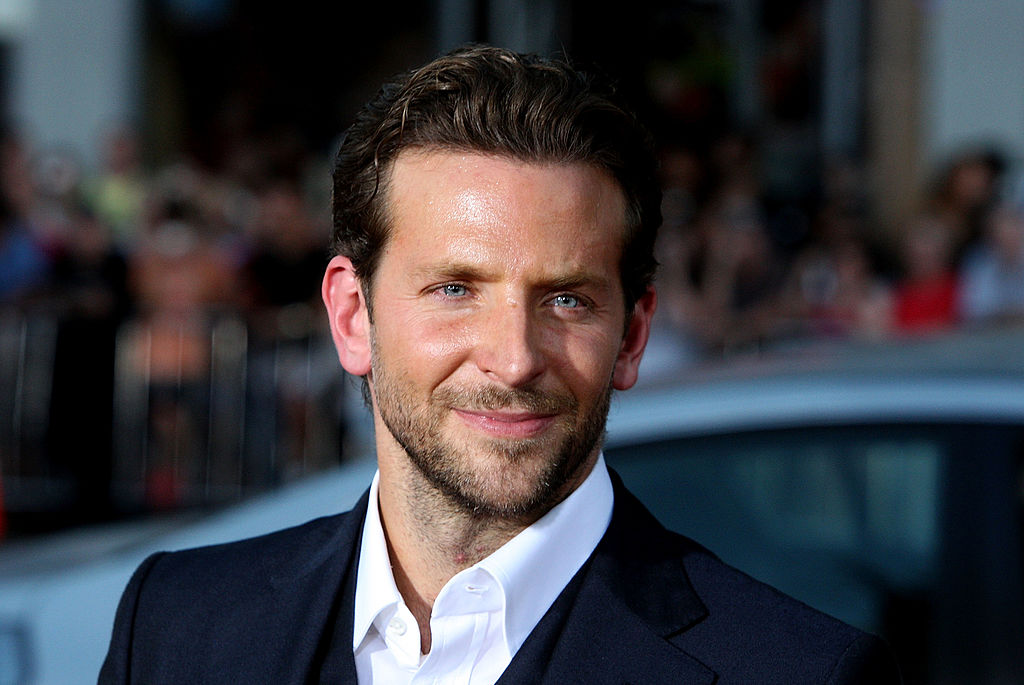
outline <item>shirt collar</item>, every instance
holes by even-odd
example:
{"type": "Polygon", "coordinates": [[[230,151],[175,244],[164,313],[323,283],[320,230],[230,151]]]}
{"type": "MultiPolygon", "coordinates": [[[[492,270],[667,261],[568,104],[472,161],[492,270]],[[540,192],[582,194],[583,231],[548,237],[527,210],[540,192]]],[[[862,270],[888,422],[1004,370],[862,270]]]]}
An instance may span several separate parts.
{"type": "Polygon", "coordinates": [[[557,597],[590,556],[604,534],[611,519],[613,503],[613,488],[603,456],[599,456],[592,471],[578,488],[541,518],[478,564],[498,579],[506,593],[506,634],[511,654],[515,654],[557,597]]]}
{"type": "MultiPolygon", "coordinates": [[[[495,578],[503,589],[505,598],[505,633],[510,654],[514,655],[563,589],[587,560],[606,530],[611,518],[614,497],[610,477],[602,454],[583,483],[541,518],[472,568],[479,568],[495,578]]],[[[354,608],[353,650],[358,649],[375,622],[386,623],[396,612],[402,600],[394,580],[380,516],[378,502],[379,470],[371,484],[358,564],[354,608]]]]}
{"type": "Polygon", "coordinates": [[[394,580],[379,511],[378,496],[380,474],[378,469],[372,480],[369,493],[367,513],[364,521],[356,580],[356,589],[354,601],[353,650],[357,649],[379,615],[384,621],[390,620],[402,599],[394,580]]]}

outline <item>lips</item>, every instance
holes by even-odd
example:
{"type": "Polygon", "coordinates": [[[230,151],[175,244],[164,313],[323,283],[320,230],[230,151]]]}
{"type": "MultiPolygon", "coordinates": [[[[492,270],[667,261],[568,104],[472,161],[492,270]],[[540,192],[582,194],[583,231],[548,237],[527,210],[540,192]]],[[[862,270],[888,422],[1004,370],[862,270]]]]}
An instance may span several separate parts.
{"type": "Polygon", "coordinates": [[[495,437],[524,439],[537,436],[550,426],[555,421],[556,415],[532,412],[489,410],[479,411],[475,410],[455,409],[455,414],[470,427],[495,437]]]}

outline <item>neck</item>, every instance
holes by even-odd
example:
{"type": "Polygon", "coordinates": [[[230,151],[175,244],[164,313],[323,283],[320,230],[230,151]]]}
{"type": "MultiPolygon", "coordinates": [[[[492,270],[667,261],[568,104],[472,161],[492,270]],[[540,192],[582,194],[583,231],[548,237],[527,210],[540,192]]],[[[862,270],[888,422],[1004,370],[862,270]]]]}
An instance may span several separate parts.
{"type": "Polygon", "coordinates": [[[422,653],[429,653],[431,644],[430,619],[433,603],[443,587],[454,575],[487,557],[532,523],[538,516],[515,520],[467,513],[446,499],[410,464],[389,462],[382,459],[380,463],[379,508],[396,586],[419,625],[422,653]]]}
{"type": "Polygon", "coordinates": [[[379,490],[381,518],[393,566],[401,565],[421,595],[432,601],[451,577],[488,556],[535,521],[542,513],[519,518],[509,518],[468,512],[451,502],[421,475],[416,468],[407,462],[398,464],[401,473],[396,475],[382,460],[379,490]]]}

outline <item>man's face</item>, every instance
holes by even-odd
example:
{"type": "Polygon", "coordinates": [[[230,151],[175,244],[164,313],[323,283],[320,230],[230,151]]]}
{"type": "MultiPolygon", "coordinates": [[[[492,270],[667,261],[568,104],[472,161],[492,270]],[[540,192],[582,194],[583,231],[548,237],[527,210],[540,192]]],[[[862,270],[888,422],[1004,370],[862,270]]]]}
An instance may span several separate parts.
{"type": "Polygon", "coordinates": [[[387,200],[392,230],[372,282],[371,379],[382,476],[390,459],[411,464],[431,487],[466,512],[520,518],[545,511],[579,484],[590,470],[600,447],[612,389],[632,386],[653,308],[653,293],[643,300],[624,337],[625,310],[619,268],[626,211],[622,191],[608,174],[590,166],[533,164],[467,152],[405,151],[395,161],[387,200]]]}

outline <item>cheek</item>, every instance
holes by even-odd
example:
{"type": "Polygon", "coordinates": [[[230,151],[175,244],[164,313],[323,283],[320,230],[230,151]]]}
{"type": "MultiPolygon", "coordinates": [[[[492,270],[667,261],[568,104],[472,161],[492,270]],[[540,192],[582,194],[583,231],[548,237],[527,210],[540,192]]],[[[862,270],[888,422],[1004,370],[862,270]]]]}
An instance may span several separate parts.
{"type": "Polygon", "coordinates": [[[603,391],[610,381],[619,346],[618,341],[607,336],[603,331],[577,331],[572,334],[556,334],[545,337],[544,345],[549,361],[549,368],[554,369],[565,385],[579,394],[597,389],[603,391]]]}
{"type": "Polygon", "coordinates": [[[403,329],[397,333],[409,339],[410,343],[420,350],[423,355],[439,360],[448,359],[455,356],[461,356],[477,342],[478,335],[471,321],[455,318],[447,318],[434,314],[423,314],[425,315],[410,317],[403,329]]]}
{"type": "Polygon", "coordinates": [[[429,378],[435,378],[440,382],[454,371],[466,356],[466,350],[471,347],[471,336],[466,326],[460,326],[440,320],[435,316],[424,315],[420,316],[413,315],[389,321],[376,327],[379,353],[389,364],[401,366],[406,375],[429,382],[429,378]]]}

